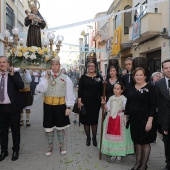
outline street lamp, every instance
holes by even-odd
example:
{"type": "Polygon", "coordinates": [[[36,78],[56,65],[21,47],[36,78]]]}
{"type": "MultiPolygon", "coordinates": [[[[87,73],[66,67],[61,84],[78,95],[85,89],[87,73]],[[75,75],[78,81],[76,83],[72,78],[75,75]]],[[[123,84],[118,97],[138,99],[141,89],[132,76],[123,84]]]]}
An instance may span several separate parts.
{"type": "Polygon", "coordinates": [[[58,35],[56,41],[55,42],[57,55],[59,53],[62,42],[64,39],[65,38],[61,35],[58,35]]]}
{"type": "Polygon", "coordinates": [[[14,35],[14,42],[15,48],[16,48],[18,44],[18,42],[19,38],[18,40],[19,29],[18,28],[14,28],[13,27],[12,32],[14,35]]]}
{"type": "Polygon", "coordinates": [[[55,34],[51,32],[47,34],[47,40],[46,38],[43,42],[43,44],[45,48],[49,45],[50,45],[50,52],[54,51],[53,50],[53,45],[55,44],[56,45],[56,49],[55,50],[57,53],[57,55],[60,51],[60,47],[62,43],[62,42],[64,39],[65,38],[61,35],[59,35],[57,36],[55,41],[54,42],[55,36],[55,34]]]}
{"type": "Polygon", "coordinates": [[[4,39],[3,43],[4,43],[6,49],[8,46],[8,39],[10,35],[10,32],[8,30],[5,30],[4,34],[3,32],[4,39]]]}
{"type": "Polygon", "coordinates": [[[49,40],[47,38],[43,41],[43,45],[46,49],[49,44],[49,40]]]}
{"type": "Polygon", "coordinates": [[[23,45],[25,41],[23,38],[20,38],[19,42],[20,46],[24,46],[23,45]]]}
{"type": "MultiPolygon", "coordinates": [[[[5,48],[6,49],[7,49],[9,45],[10,49],[15,48],[16,49],[18,44],[19,38],[18,39],[19,29],[18,28],[14,28],[13,27],[12,32],[14,35],[14,39],[13,36],[10,36],[10,32],[7,30],[5,30],[3,34],[4,37],[4,41],[3,41],[5,48]]],[[[22,44],[23,46],[24,40],[22,37],[20,40],[20,46],[22,44]]]]}
{"type": "Polygon", "coordinates": [[[49,33],[47,36],[48,40],[49,38],[50,46],[50,51],[52,52],[53,41],[55,37],[55,34],[53,33],[49,33]]]}

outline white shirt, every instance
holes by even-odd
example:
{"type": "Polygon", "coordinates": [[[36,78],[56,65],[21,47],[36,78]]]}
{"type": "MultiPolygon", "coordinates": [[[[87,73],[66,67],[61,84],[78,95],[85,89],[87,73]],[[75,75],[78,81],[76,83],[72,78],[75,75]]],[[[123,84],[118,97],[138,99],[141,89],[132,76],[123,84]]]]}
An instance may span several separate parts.
{"type": "MultiPolygon", "coordinates": [[[[65,95],[66,105],[69,106],[73,106],[75,101],[75,96],[73,92],[73,85],[71,80],[67,75],[66,82],[66,97],[65,95]]],[[[40,80],[39,84],[37,85],[36,89],[38,92],[45,93],[47,91],[48,85],[48,81],[45,77],[41,77],[40,80]]],[[[51,74],[53,75],[52,71],[51,74]]]]}
{"type": "Polygon", "coordinates": [[[40,75],[36,72],[33,72],[33,74],[35,77],[35,78],[34,82],[35,82],[39,83],[38,82],[39,77],[36,77],[36,76],[40,75]]]}
{"type": "MultiPolygon", "coordinates": [[[[8,95],[7,87],[8,77],[8,73],[5,73],[4,78],[4,96],[5,98],[3,102],[0,102],[0,104],[10,104],[11,102],[8,95]]],[[[1,72],[0,75],[0,81],[1,83],[2,74],[1,72]]]]}
{"type": "Polygon", "coordinates": [[[168,86],[169,83],[168,82],[169,78],[165,77],[166,85],[167,85],[167,89],[169,89],[169,84],[168,86]]]}
{"type": "Polygon", "coordinates": [[[32,80],[31,75],[29,70],[26,70],[25,73],[20,73],[22,77],[22,74],[24,74],[24,76],[25,80],[24,80],[26,84],[32,83],[31,82],[32,80]]]}

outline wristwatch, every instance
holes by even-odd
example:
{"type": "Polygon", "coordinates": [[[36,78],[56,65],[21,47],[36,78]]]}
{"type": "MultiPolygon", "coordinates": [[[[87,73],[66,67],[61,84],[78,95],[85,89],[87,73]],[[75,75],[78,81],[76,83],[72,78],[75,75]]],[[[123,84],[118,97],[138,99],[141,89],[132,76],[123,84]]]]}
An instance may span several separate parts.
{"type": "Polygon", "coordinates": [[[70,106],[66,106],[66,109],[71,109],[71,107],[70,106]]]}

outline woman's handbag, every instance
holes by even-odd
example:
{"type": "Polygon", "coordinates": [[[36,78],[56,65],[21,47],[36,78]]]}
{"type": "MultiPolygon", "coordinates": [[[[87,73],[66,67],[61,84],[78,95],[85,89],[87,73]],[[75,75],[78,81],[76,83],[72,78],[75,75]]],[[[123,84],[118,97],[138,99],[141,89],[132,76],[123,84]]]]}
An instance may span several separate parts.
{"type": "Polygon", "coordinates": [[[86,116],[87,114],[86,110],[85,110],[84,106],[81,106],[81,108],[80,112],[81,116],[86,116]]]}

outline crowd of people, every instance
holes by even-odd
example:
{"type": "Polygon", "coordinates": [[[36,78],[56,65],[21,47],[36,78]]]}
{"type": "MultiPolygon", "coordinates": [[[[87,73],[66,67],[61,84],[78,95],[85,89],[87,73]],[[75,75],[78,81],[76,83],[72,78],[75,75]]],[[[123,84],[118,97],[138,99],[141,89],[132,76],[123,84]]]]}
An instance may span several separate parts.
{"type": "Polygon", "coordinates": [[[147,163],[151,152],[151,143],[156,142],[157,131],[163,135],[163,139],[165,146],[165,151],[166,165],[164,170],[170,170],[170,102],[170,60],[166,60],[162,62],[162,72],[154,72],[148,81],[148,75],[143,67],[132,68],[133,59],[128,57],[125,61],[126,72],[120,75],[120,70],[117,65],[113,65],[108,68],[108,74],[105,81],[107,81],[105,94],[106,98],[103,98],[104,91],[103,86],[103,81],[104,77],[97,73],[97,65],[95,61],[87,62],[86,73],[79,78],[79,73],[75,70],[69,70],[67,73],[64,69],[60,69],[60,60],[54,57],[51,61],[51,69],[46,71],[41,74],[37,72],[32,72],[28,70],[17,71],[12,67],[9,69],[8,59],[4,56],[0,56],[0,130],[1,148],[0,161],[3,161],[8,155],[8,135],[9,127],[11,128],[13,140],[13,148],[12,161],[19,159],[20,141],[20,126],[24,126],[24,118],[23,114],[25,109],[26,115],[26,126],[29,127],[31,125],[29,119],[31,110],[29,109],[33,103],[33,98],[36,86],[36,91],[44,94],[43,107],[44,116],[43,117],[43,125],[46,135],[48,143],[48,148],[44,155],[49,156],[53,153],[54,133],[56,128],[60,152],[63,156],[67,153],[65,146],[65,129],[70,126],[70,122],[69,115],[74,111],[74,125],[77,121],[77,116],[79,112],[79,123],[83,124],[86,137],[85,145],[90,146],[92,141],[93,146],[101,148],[101,153],[110,156],[112,161],[120,162],[123,156],[136,153],[136,163],[131,170],[145,170],[149,167],[147,163]],[[100,144],[96,136],[97,135],[99,115],[101,106],[105,109],[105,116],[103,124],[102,140],[100,144]],[[35,87],[31,88],[32,80],[35,87]]]}

